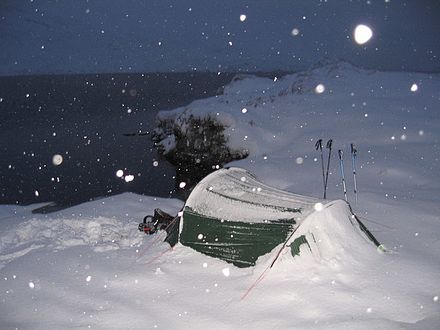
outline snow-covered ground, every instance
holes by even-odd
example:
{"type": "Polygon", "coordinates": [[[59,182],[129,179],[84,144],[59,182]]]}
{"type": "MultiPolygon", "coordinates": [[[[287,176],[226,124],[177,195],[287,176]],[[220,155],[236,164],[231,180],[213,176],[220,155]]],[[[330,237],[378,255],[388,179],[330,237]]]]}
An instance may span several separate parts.
{"type": "Polygon", "coordinates": [[[328,199],[343,199],[336,150],[343,149],[349,198],[354,210],[388,251],[380,254],[373,245],[363,244],[344,227],[327,225],[326,219],[343,213],[312,213],[308,226],[320,226],[321,233],[328,236],[320,259],[304,251],[294,259],[287,252],[243,300],[245,294],[271,261],[274,253],[262,256],[255,267],[241,269],[178,244],[171,252],[167,243],[160,242],[164,235],[146,236],[137,231],[137,223],[157,206],[175,215],[182,206],[181,201],[142,196],[129,193],[95,201],[47,215],[32,214],[31,210],[37,206],[0,206],[0,328],[5,329],[51,329],[74,328],[115,329],[235,329],[239,328],[270,329],[312,328],[317,329],[432,329],[440,327],[440,199],[439,195],[440,79],[438,75],[365,71],[343,62],[328,62],[304,72],[276,79],[246,77],[227,86],[224,95],[194,102],[187,107],[161,113],[162,118],[195,115],[216,118],[225,124],[230,148],[249,150],[250,157],[232,164],[250,170],[265,183],[299,194],[322,197],[321,155],[313,148],[317,139],[334,139],[333,154],[330,166],[328,199]],[[358,203],[354,202],[349,145],[354,142],[358,148],[358,203]]]}

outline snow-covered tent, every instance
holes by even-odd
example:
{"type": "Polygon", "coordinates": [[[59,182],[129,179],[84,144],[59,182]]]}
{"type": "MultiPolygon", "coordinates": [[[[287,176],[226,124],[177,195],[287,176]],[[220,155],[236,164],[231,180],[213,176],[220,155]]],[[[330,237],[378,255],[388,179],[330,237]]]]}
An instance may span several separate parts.
{"type": "MultiPolygon", "coordinates": [[[[356,235],[369,245],[380,246],[378,242],[351,210],[349,204],[344,201],[334,201],[330,202],[310,197],[303,196],[276,189],[262,183],[248,171],[240,168],[229,168],[215,171],[203,179],[194,189],[185,203],[179,222],[174,223],[168,230],[167,241],[173,246],[178,242],[204,254],[227,261],[239,267],[253,266],[259,257],[268,253],[281,244],[291,249],[292,256],[299,255],[304,246],[313,253],[319,253],[319,245],[323,243],[318,234],[326,227],[324,235],[330,235],[331,227],[341,229],[334,235],[356,235]],[[331,222],[330,226],[316,226],[316,213],[320,213],[331,222]]],[[[338,240],[348,240],[341,237],[333,237],[338,240]]]]}

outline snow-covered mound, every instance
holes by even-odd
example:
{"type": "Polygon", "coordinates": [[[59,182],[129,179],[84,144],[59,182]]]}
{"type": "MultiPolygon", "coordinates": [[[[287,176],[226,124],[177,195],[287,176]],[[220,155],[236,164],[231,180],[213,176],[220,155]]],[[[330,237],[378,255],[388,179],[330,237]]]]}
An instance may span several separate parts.
{"type": "MultiPolygon", "coordinates": [[[[291,238],[287,245],[291,246],[293,256],[298,259],[304,259],[313,260],[319,263],[332,263],[339,262],[347,264],[360,263],[366,260],[372,260],[378,256],[374,253],[376,249],[374,238],[359,219],[352,213],[351,209],[347,203],[341,200],[336,200],[325,205],[317,204],[316,211],[307,216],[291,238]],[[308,258],[312,255],[312,259],[308,258]]],[[[377,251],[383,251],[382,246],[377,246],[377,251]]]]}

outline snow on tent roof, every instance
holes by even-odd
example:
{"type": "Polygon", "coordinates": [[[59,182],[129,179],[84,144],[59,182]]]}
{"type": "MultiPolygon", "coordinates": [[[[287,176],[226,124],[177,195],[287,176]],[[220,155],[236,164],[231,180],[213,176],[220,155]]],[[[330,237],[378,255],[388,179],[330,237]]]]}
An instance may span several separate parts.
{"type": "MultiPolygon", "coordinates": [[[[330,202],[322,207],[323,200],[299,195],[277,189],[261,183],[257,178],[247,171],[240,168],[229,168],[216,171],[204,178],[194,189],[186,201],[180,221],[180,229],[176,224],[174,230],[169,231],[167,240],[172,246],[179,240],[181,244],[212,257],[218,258],[240,267],[254,266],[259,257],[268,253],[281,244],[289,246],[293,256],[300,254],[302,246],[307,246],[312,252],[312,245],[319,250],[314,232],[315,228],[309,224],[304,226],[304,230],[300,230],[302,225],[307,219],[319,217],[316,205],[320,206],[319,210],[324,209],[323,215],[333,221],[348,220],[349,227],[359,238],[379,244],[362,223],[354,216],[348,203],[341,201],[330,202]],[[336,208],[337,218],[333,217],[330,208],[336,208]]],[[[343,226],[345,235],[349,235],[347,228],[343,226]]],[[[334,232],[335,238],[339,234],[334,232]]],[[[327,230],[332,230],[324,226],[327,230]]]]}

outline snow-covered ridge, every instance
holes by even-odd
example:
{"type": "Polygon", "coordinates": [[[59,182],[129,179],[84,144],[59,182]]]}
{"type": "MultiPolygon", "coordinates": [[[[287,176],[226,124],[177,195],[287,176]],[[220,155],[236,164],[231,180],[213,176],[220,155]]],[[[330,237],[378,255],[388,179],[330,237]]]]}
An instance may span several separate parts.
{"type": "MultiPolygon", "coordinates": [[[[366,139],[375,144],[380,145],[393,143],[397,133],[399,137],[404,136],[405,141],[420,142],[427,136],[418,133],[426,124],[417,122],[420,114],[431,116],[434,122],[439,119],[434,116],[433,98],[428,96],[437,94],[436,87],[440,80],[439,75],[371,71],[360,69],[347,62],[325,59],[305,71],[273,79],[245,75],[238,77],[225,87],[223,95],[196,101],[187,106],[169,112],[163,111],[158,115],[159,127],[157,131],[158,145],[168,152],[173,152],[176,143],[168,143],[183,138],[194,119],[206,119],[213,120],[224,127],[224,136],[227,148],[232,152],[244,153],[252,157],[263,157],[280,150],[291,149],[307,127],[306,136],[312,140],[323,135],[333,127],[340,127],[331,138],[341,141],[359,142],[366,139]],[[408,112],[415,120],[412,131],[402,132],[406,124],[392,119],[399,116],[403,112],[408,112]]],[[[183,145],[193,142],[182,141],[183,145]]]]}

